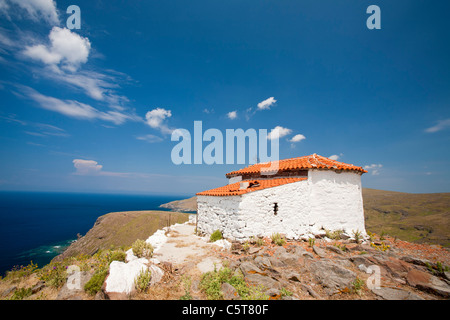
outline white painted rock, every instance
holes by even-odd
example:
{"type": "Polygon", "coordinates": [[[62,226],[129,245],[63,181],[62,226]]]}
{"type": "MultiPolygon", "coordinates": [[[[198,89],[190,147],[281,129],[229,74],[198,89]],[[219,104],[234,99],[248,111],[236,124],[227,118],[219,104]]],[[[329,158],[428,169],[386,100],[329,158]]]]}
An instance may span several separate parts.
{"type": "Polygon", "coordinates": [[[161,281],[162,278],[164,274],[164,272],[162,269],[155,265],[151,265],[150,264],[149,269],[151,272],[151,276],[150,285],[153,285],[161,281]]]}
{"type": "Polygon", "coordinates": [[[142,270],[146,270],[148,268],[147,266],[148,260],[144,258],[138,258],[140,259],[135,259],[127,263],[116,261],[111,262],[109,269],[109,274],[106,280],[106,286],[105,290],[107,294],[110,293],[122,293],[129,294],[133,292],[135,288],[134,280],[135,280],[142,270]]]}
{"type": "Polygon", "coordinates": [[[165,231],[163,230],[158,230],[146,240],[146,242],[152,245],[154,249],[154,252],[157,252],[163,244],[167,241],[168,237],[165,235],[165,231]]]}
{"type": "Polygon", "coordinates": [[[222,239],[215,241],[210,244],[215,245],[221,247],[222,249],[229,250],[231,247],[231,243],[225,239],[222,239]]]}

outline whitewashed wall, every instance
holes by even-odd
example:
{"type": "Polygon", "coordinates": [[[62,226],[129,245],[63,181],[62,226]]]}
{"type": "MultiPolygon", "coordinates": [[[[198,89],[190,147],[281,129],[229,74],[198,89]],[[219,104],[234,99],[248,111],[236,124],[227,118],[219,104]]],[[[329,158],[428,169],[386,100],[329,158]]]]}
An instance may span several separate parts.
{"type": "Polygon", "coordinates": [[[273,232],[283,233],[289,238],[295,239],[305,235],[318,233],[320,229],[325,228],[331,230],[342,229],[351,234],[353,230],[358,230],[365,234],[364,217],[361,188],[361,178],[359,174],[347,172],[338,173],[328,170],[310,170],[307,180],[247,193],[241,196],[229,196],[225,197],[209,196],[198,196],[198,230],[209,234],[219,229],[226,238],[241,240],[254,236],[270,236],[273,232]],[[278,210],[276,216],[274,212],[274,203],[278,203],[278,210]]]}
{"type": "Polygon", "coordinates": [[[241,238],[248,238],[251,236],[269,236],[276,232],[285,234],[290,238],[296,238],[305,231],[309,223],[309,217],[310,205],[308,200],[309,188],[306,180],[248,193],[243,195],[240,206],[240,219],[246,223],[240,231],[241,238]],[[278,204],[277,215],[274,214],[274,203],[278,204]]]}
{"type": "Polygon", "coordinates": [[[224,237],[232,239],[235,238],[236,232],[240,227],[238,214],[241,197],[239,196],[226,196],[222,197],[214,196],[197,196],[197,206],[198,204],[197,212],[198,216],[197,227],[198,231],[210,234],[217,230],[222,231],[224,237]]]}
{"type": "Polygon", "coordinates": [[[310,170],[308,180],[310,184],[311,222],[315,228],[325,228],[330,230],[343,229],[350,234],[354,231],[358,230],[365,234],[365,229],[363,205],[361,186],[361,177],[358,173],[346,172],[336,173],[335,171],[325,170],[310,170]]]}

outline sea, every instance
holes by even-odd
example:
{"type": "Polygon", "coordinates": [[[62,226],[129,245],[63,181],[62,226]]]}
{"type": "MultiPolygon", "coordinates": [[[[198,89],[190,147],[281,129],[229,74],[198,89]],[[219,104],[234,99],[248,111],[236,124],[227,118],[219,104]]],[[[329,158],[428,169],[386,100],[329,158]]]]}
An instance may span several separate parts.
{"type": "Polygon", "coordinates": [[[76,240],[78,234],[85,235],[94,224],[98,217],[111,212],[145,210],[156,210],[167,211],[168,209],[158,208],[161,204],[176,200],[184,199],[190,197],[185,195],[145,195],[111,194],[67,193],[57,192],[23,192],[1,191],[0,196],[0,275],[4,276],[6,272],[17,266],[27,266],[31,261],[41,267],[47,264],[56,256],[64,251],[70,244],[76,240]]]}

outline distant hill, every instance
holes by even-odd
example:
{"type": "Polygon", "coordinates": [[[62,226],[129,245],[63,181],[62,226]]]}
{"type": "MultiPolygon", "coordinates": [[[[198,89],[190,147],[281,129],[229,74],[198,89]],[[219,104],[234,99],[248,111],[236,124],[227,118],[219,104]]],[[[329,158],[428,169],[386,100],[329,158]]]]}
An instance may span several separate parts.
{"type": "Polygon", "coordinates": [[[439,244],[450,248],[450,193],[413,194],[364,188],[362,192],[363,196],[365,215],[366,229],[377,234],[384,232],[389,235],[410,242],[439,244]]]}
{"type": "MultiPolygon", "coordinates": [[[[383,232],[389,235],[409,242],[439,244],[450,248],[450,193],[441,193],[419,194],[406,193],[363,188],[362,192],[363,196],[366,228],[369,231],[379,234],[383,232]]],[[[160,206],[179,211],[196,211],[197,207],[196,196],[192,198],[170,202],[160,206]]]]}
{"type": "Polygon", "coordinates": [[[189,215],[185,213],[165,211],[129,211],[127,212],[114,212],[103,215],[99,217],[92,228],[82,237],[72,244],[60,255],[54,258],[57,260],[75,256],[82,254],[91,255],[101,249],[107,249],[111,247],[124,247],[131,246],[134,241],[138,239],[146,240],[150,236],[159,229],[177,223],[183,223],[187,221],[189,215]]]}
{"type": "Polygon", "coordinates": [[[162,208],[170,209],[176,211],[190,212],[197,211],[197,199],[195,195],[194,197],[187,199],[174,201],[160,205],[161,209],[162,208]]]}

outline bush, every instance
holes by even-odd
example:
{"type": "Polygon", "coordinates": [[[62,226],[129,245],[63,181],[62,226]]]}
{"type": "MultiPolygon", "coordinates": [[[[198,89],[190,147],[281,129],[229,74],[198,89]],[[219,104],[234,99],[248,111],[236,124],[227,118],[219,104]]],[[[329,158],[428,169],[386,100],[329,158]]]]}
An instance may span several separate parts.
{"type": "Polygon", "coordinates": [[[16,290],[15,290],[12,296],[11,296],[10,300],[23,300],[23,299],[32,295],[32,289],[30,288],[20,288],[16,290]]]}
{"type": "Polygon", "coordinates": [[[355,242],[359,244],[362,238],[362,233],[358,230],[354,231],[353,230],[353,235],[355,239],[355,242]]]}
{"type": "Polygon", "coordinates": [[[204,291],[207,296],[208,300],[220,300],[224,298],[221,291],[221,285],[226,282],[233,286],[237,291],[242,300],[267,300],[269,297],[262,292],[260,288],[250,287],[245,283],[243,275],[234,273],[230,268],[226,267],[222,267],[219,271],[216,270],[203,274],[200,284],[200,288],[204,291]]]}
{"type": "Polygon", "coordinates": [[[154,249],[152,245],[143,240],[138,239],[133,243],[132,248],[133,253],[136,257],[140,258],[142,257],[149,258],[152,256],[153,252],[154,249]]]}
{"type": "Polygon", "coordinates": [[[183,276],[182,278],[182,282],[184,287],[185,293],[184,295],[180,297],[180,300],[192,300],[193,298],[190,293],[190,290],[192,282],[189,276],[183,276]]]}
{"type": "Polygon", "coordinates": [[[126,254],[124,251],[120,250],[115,250],[117,251],[111,251],[108,255],[108,259],[110,264],[113,261],[118,261],[125,262],[126,258],[126,254]]]}
{"type": "Polygon", "coordinates": [[[38,270],[38,266],[31,261],[29,265],[25,266],[16,266],[11,270],[6,272],[6,274],[5,279],[9,279],[10,280],[15,279],[19,279],[28,276],[32,274],[38,270]]]}
{"type": "Polygon", "coordinates": [[[277,245],[281,246],[285,244],[285,240],[279,233],[276,233],[272,234],[271,238],[273,243],[277,244],[277,245]]]}
{"type": "Polygon", "coordinates": [[[357,295],[361,295],[361,292],[364,286],[364,280],[361,279],[357,277],[353,282],[352,285],[353,288],[352,289],[353,292],[359,294],[357,295]]]}
{"type": "Polygon", "coordinates": [[[109,271],[108,268],[103,268],[96,270],[96,271],[89,281],[85,284],[84,289],[87,293],[91,295],[95,295],[98,291],[100,291],[107,276],[109,271]]]}
{"type": "Polygon", "coordinates": [[[67,277],[67,270],[68,266],[62,262],[54,262],[47,265],[40,270],[40,280],[44,280],[47,285],[56,288],[63,286],[66,281],[67,277]]]}
{"type": "Polygon", "coordinates": [[[217,230],[213,232],[210,236],[210,241],[213,242],[217,241],[218,240],[223,239],[223,236],[221,231],[219,230],[217,230]]]}
{"type": "Polygon", "coordinates": [[[149,286],[150,285],[151,275],[151,271],[148,269],[144,270],[141,270],[140,274],[138,276],[135,280],[135,286],[138,292],[145,292],[149,286]]]}

